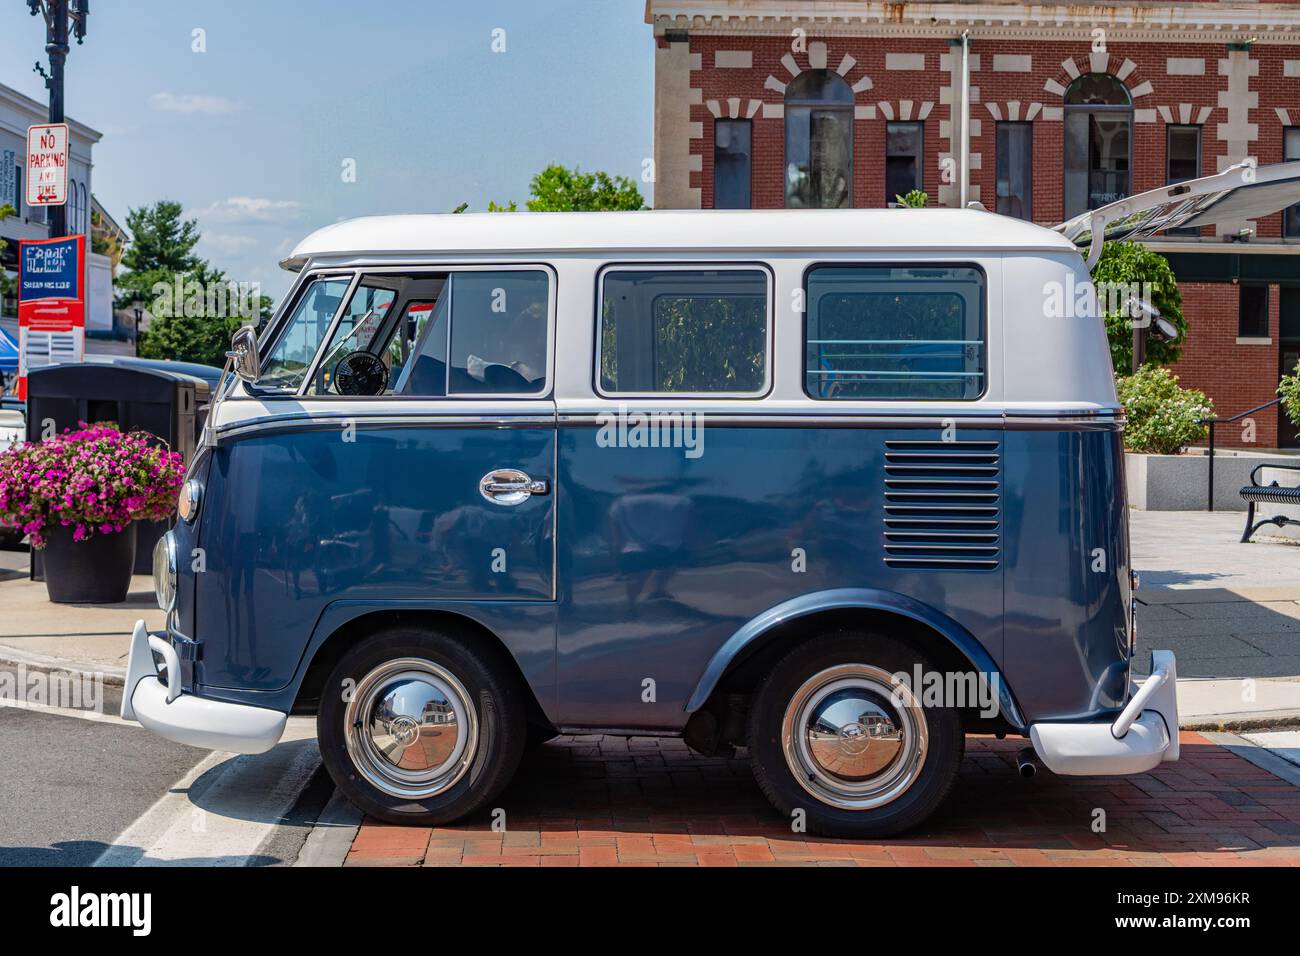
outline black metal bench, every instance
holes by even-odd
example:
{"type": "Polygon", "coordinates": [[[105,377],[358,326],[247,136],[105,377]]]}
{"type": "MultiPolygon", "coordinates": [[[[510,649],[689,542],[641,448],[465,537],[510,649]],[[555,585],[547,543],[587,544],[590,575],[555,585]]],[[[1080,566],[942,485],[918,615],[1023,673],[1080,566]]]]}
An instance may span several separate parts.
{"type": "Polygon", "coordinates": [[[1250,475],[1251,484],[1240,489],[1240,495],[1248,504],[1246,526],[1241,541],[1246,544],[1259,528],[1267,524],[1275,524],[1280,527],[1300,523],[1300,519],[1279,515],[1256,522],[1254,518],[1257,504],[1287,504],[1300,505],[1300,486],[1281,486],[1275,481],[1266,486],[1259,485],[1257,475],[1261,469],[1268,468],[1300,472],[1300,466],[1267,463],[1255,466],[1250,475]]]}

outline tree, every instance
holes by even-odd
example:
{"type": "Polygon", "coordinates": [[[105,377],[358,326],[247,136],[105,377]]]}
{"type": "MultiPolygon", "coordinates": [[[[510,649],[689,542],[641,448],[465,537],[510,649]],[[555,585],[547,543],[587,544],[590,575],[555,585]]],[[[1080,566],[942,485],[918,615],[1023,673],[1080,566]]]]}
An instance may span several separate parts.
{"type": "MultiPolygon", "coordinates": [[[[610,175],[602,171],[583,173],[577,167],[571,170],[558,164],[551,164],[533,177],[530,183],[531,198],[526,204],[528,211],[603,211],[640,210],[647,207],[635,183],[627,177],[610,175]]],[[[489,201],[487,212],[518,212],[518,204],[512,200],[504,204],[489,201]]],[[[451,212],[462,213],[468,211],[469,203],[461,203],[451,212]]]]}
{"type": "Polygon", "coordinates": [[[610,177],[606,172],[582,173],[577,167],[572,170],[557,164],[551,164],[535,176],[529,185],[533,198],[525,204],[530,211],[580,211],[639,210],[645,208],[644,200],[634,182],[626,177],[620,176],[610,177]]]}
{"type": "Polygon", "coordinates": [[[243,301],[249,290],[236,288],[224,274],[193,252],[201,237],[196,219],[184,219],[181,204],[165,200],[146,207],[129,210],[127,220],[132,240],[121,261],[130,271],[117,278],[118,300],[122,306],[134,301],[145,301],[152,316],[149,329],[142,333],[138,349],[143,357],[195,362],[221,367],[232,334],[239,326],[250,322],[260,325],[270,318],[272,300],[259,294],[255,302],[243,301]]]}
{"type": "Polygon", "coordinates": [[[1132,321],[1124,306],[1128,294],[1108,295],[1107,289],[1144,290],[1149,286],[1149,300],[1180,332],[1173,342],[1158,342],[1152,336],[1147,339],[1146,364],[1166,365],[1177,361],[1181,354],[1187,326],[1181,311],[1181,297],[1176,278],[1165,257],[1136,242],[1108,242],[1092,274],[1094,284],[1106,307],[1104,316],[1113,365],[1117,375],[1130,374],[1132,359],[1132,321]]]}
{"type": "Polygon", "coordinates": [[[195,219],[182,220],[182,204],[164,199],[151,206],[128,210],[127,223],[132,242],[123,257],[123,265],[133,273],[164,271],[171,273],[192,273],[205,263],[193,251],[201,237],[195,219]]]}

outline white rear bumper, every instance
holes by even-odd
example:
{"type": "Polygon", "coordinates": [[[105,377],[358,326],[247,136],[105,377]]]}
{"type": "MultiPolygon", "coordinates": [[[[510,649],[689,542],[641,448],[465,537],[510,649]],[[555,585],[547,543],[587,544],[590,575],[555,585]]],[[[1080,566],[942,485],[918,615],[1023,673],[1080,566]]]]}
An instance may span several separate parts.
{"type": "Polygon", "coordinates": [[[1061,723],[1038,723],[1031,726],[1030,736],[1035,752],[1049,770],[1060,775],[1132,775],[1149,771],[1161,763],[1178,760],[1179,753],[1175,655],[1170,651],[1152,651],[1151,675],[1131,696],[1128,704],[1115,722],[1061,723]]]}
{"type": "Polygon", "coordinates": [[[170,643],[161,637],[149,634],[143,621],[137,621],[133,634],[121,707],[122,719],[135,720],[151,731],[169,740],[205,749],[257,755],[270,749],[282,738],[288,715],[276,710],[197,697],[182,693],[179,659],[170,643]],[[154,650],[161,654],[166,664],[166,684],[160,677],[153,655],[154,650]]]}

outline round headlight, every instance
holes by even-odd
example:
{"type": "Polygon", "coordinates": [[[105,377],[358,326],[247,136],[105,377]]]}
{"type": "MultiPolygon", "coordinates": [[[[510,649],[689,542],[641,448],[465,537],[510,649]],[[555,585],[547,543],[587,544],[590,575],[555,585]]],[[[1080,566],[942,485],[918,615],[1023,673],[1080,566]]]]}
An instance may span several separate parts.
{"type": "Polygon", "coordinates": [[[174,534],[168,531],[157,542],[153,551],[153,579],[158,606],[165,611],[171,612],[175,601],[177,585],[177,555],[174,534]]]}
{"type": "Polygon", "coordinates": [[[184,483],[178,496],[177,509],[179,517],[188,523],[193,521],[198,512],[201,490],[199,482],[195,479],[189,479],[184,483]]]}

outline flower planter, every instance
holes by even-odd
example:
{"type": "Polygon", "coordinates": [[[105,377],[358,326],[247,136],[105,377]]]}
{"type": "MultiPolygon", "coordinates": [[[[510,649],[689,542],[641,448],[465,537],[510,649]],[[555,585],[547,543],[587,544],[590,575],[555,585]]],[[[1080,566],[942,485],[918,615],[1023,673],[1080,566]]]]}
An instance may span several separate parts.
{"type": "Polygon", "coordinates": [[[129,593],[140,522],[161,522],[174,513],[176,495],[184,479],[182,454],[166,450],[151,434],[140,432],[122,433],[113,422],[82,426],[35,442],[22,442],[0,451],[0,524],[28,536],[34,557],[39,553],[50,600],[57,603],[120,603],[129,593]],[[90,534],[76,535],[78,526],[90,534]]]}
{"type": "Polygon", "coordinates": [[[45,581],[50,601],[63,604],[111,604],[124,602],[129,591],[133,567],[137,530],[135,523],[129,523],[121,533],[97,533],[82,541],[73,540],[73,527],[56,526],[48,528],[46,534],[47,543],[44,551],[45,581]]]}

